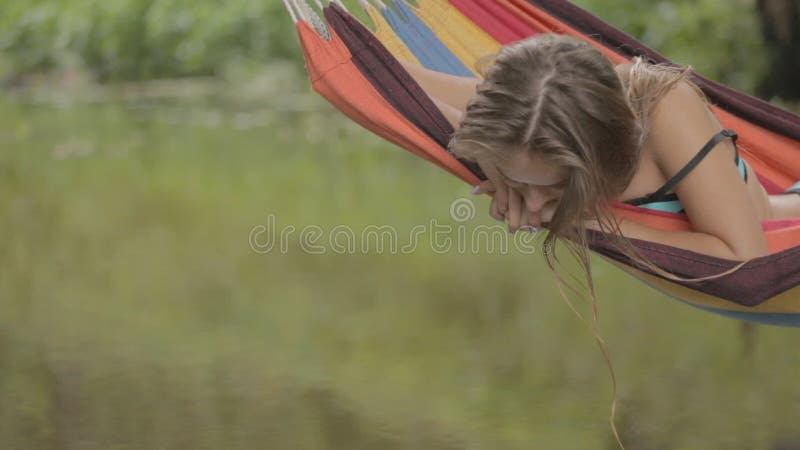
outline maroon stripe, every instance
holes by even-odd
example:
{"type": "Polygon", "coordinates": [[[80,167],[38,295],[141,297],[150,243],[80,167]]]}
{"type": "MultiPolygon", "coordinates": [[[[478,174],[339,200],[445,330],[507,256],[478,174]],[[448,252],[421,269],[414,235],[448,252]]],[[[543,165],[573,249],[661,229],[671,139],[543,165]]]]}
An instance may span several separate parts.
{"type": "MultiPolygon", "coordinates": [[[[742,118],[777,133],[796,140],[800,140],[800,116],[779,108],[764,101],[733,89],[699,75],[693,79],[703,90],[709,98],[721,108],[742,118]]],[[[550,14],[596,40],[615,50],[626,57],[643,56],[653,63],[665,63],[674,64],[665,57],[622,31],[606,23],[585,10],[565,0],[526,0],[533,5],[550,14]]]]}
{"type": "MultiPolygon", "coordinates": [[[[733,273],[716,279],[698,282],[678,281],[670,280],[635,262],[617,250],[605,234],[592,230],[588,230],[590,241],[590,247],[593,251],[671,282],[715,296],[745,306],[755,306],[785,291],[800,285],[800,245],[750,261],[733,273]]],[[[685,278],[695,278],[718,274],[734,267],[738,262],[715,257],[656,243],[630,238],[640,256],[666,271],[685,278]]]]}
{"type": "MultiPolygon", "coordinates": [[[[351,52],[355,66],[393,107],[416,126],[444,148],[447,148],[453,128],[430,98],[393,56],[373,34],[359,22],[335,3],[331,3],[329,7],[324,8],[324,15],[329,23],[351,52]]],[[[460,163],[481,179],[487,179],[477,164],[458,159],[460,163]]]]}
{"type": "Polygon", "coordinates": [[[359,70],[379,91],[389,103],[442,146],[446,146],[453,129],[433,103],[396,60],[392,61],[396,67],[388,67],[393,64],[380,59],[380,50],[385,50],[384,46],[367,29],[335,3],[331,3],[329,7],[324,8],[324,15],[329,23],[348,48],[353,57],[353,61],[359,70]],[[400,80],[405,76],[406,80],[400,80]]]}

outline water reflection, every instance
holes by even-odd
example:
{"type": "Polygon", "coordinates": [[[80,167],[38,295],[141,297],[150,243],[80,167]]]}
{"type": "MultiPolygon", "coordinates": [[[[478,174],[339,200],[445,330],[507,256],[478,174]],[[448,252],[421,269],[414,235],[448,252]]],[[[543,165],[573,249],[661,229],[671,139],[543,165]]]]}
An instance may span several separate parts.
{"type": "MultiPolygon", "coordinates": [[[[275,212],[286,225],[393,224],[404,232],[431,219],[448,220],[450,204],[469,190],[432,166],[372,137],[311,94],[303,78],[291,82],[274,74],[278,81],[230,86],[174,88],[179,94],[167,95],[167,84],[92,93],[16,92],[0,101],[0,416],[0,448],[65,449],[121,448],[444,449],[616,448],[607,421],[611,382],[590,334],[561,301],[552,276],[538,255],[438,254],[423,249],[410,255],[360,254],[337,255],[257,254],[248,245],[250,231],[275,212]]],[[[762,329],[750,361],[739,358],[738,324],[670,302],[598,260],[601,331],[610,348],[620,387],[618,426],[629,448],[778,449],[797,439],[798,390],[793,374],[800,373],[800,358],[792,346],[794,329],[762,329]]],[[[474,223],[490,223],[480,213],[474,223]]]]}

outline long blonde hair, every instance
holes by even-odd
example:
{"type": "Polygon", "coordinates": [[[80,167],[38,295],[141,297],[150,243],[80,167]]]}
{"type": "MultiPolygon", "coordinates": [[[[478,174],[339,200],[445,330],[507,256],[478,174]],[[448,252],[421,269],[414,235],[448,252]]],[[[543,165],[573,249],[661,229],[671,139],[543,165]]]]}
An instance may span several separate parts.
{"type": "MultiPolygon", "coordinates": [[[[699,89],[688,78],[692,68],[649,64],[640,57],[618,71],[607,57],[583,40],[565,35],[544,34],[502,48],[499,53],[479,62],[483,76],[448,147],[454,154],[468,160],[495,163],[507,159],[515,152],[522,151],[537,155],[549,163],[565,169],[569,173],[566,186],[547,229],[543,247],[553,250],[544,253],[547,264],[557,277],[562,296],[579,317],[586,322],[567,297],[563,286],[579,294],[559,273],[556,243],[561,241],[576,259],[585,273],[593,315],[593,332],[609,366],[616,393],[616,382],[605,345],[597,329],[597,312],[587,233],[583,225],[588,220],[596,220],[602,231],[619,250],[639,266],[672,280],[699,281],[723,276],[738,269],[744,262],[723,273],[701,278],[686,279],[667,272],[639,255],[635,248],[622,234],[611,204],[628,186],[636,171],[644,143],[647,139],[650,115],[660,99],[680,81],[686,80],[702,95],[699,89]]],[[[614,405],[612,401],[612,427],[618,440],[613,421],[614,405]]]]}

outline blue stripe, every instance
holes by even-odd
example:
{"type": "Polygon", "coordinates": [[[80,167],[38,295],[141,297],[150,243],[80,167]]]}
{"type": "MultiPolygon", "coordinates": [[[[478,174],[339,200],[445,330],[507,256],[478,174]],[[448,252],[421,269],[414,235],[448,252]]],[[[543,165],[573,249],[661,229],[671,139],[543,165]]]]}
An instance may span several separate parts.
{"type": "Polygon", "coordinates": [[[472,73],[438,38],[429,27],[422,22],[403,0],[393,0],[393,4],[401,15],[395,14],[389,7],[381,10],[390,25],[424,67],[457,76],[474,77],[472,73]]]}
{"type": "Polygon", "coordinates": [[[643,283],[668,297],[690,306],[726,317],[744,321],[769,325],[791,327],[800,327],[800,313],[783,313],[761,312],[753,312],[734,310],[730,310],[698,304],[682,298],[670,291],[654,284],[650,281],[635,273],[623,267],[624,271],[643,283]]]}
{"type": "Polygon", "coordinates": [[[739,320],[750,322],[777,326],[794,327],[800,327],[800,313],[762,313],[733,310],[727,310],[698,305],[693,303],[688,304],[710,312],[739,320]]]}
{"type": "Polygon", "coordinates": [[[386,20],[398,36],[405,44],[414,55],[423,67],[431,70],[444,71],[441,67],[440,61],[428,52],[426,46],[420,44],[414,37],[412,31],[396,13],[389,8],[385,8],[380,11],[386,20]]]}

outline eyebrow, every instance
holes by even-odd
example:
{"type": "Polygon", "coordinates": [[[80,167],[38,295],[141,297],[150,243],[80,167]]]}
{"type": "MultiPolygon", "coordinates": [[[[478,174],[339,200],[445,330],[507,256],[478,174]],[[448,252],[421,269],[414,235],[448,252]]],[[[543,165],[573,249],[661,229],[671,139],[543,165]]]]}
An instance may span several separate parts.
{"type": "MultiPolygon", "coordinates": [[[[499,167],[496,167],[496,169],[500,175],[507,179],[517,183],[532,185],[535,185],[524,181],[520,181],[510,177],[505,174],[501,171],[499,167]]],[[[565,179],[563,180],[557,181],[557,182],[545,185],[537,185],[535,186],[548,187],[556,186],[565,182],[567,180],[565,179]]]]}

